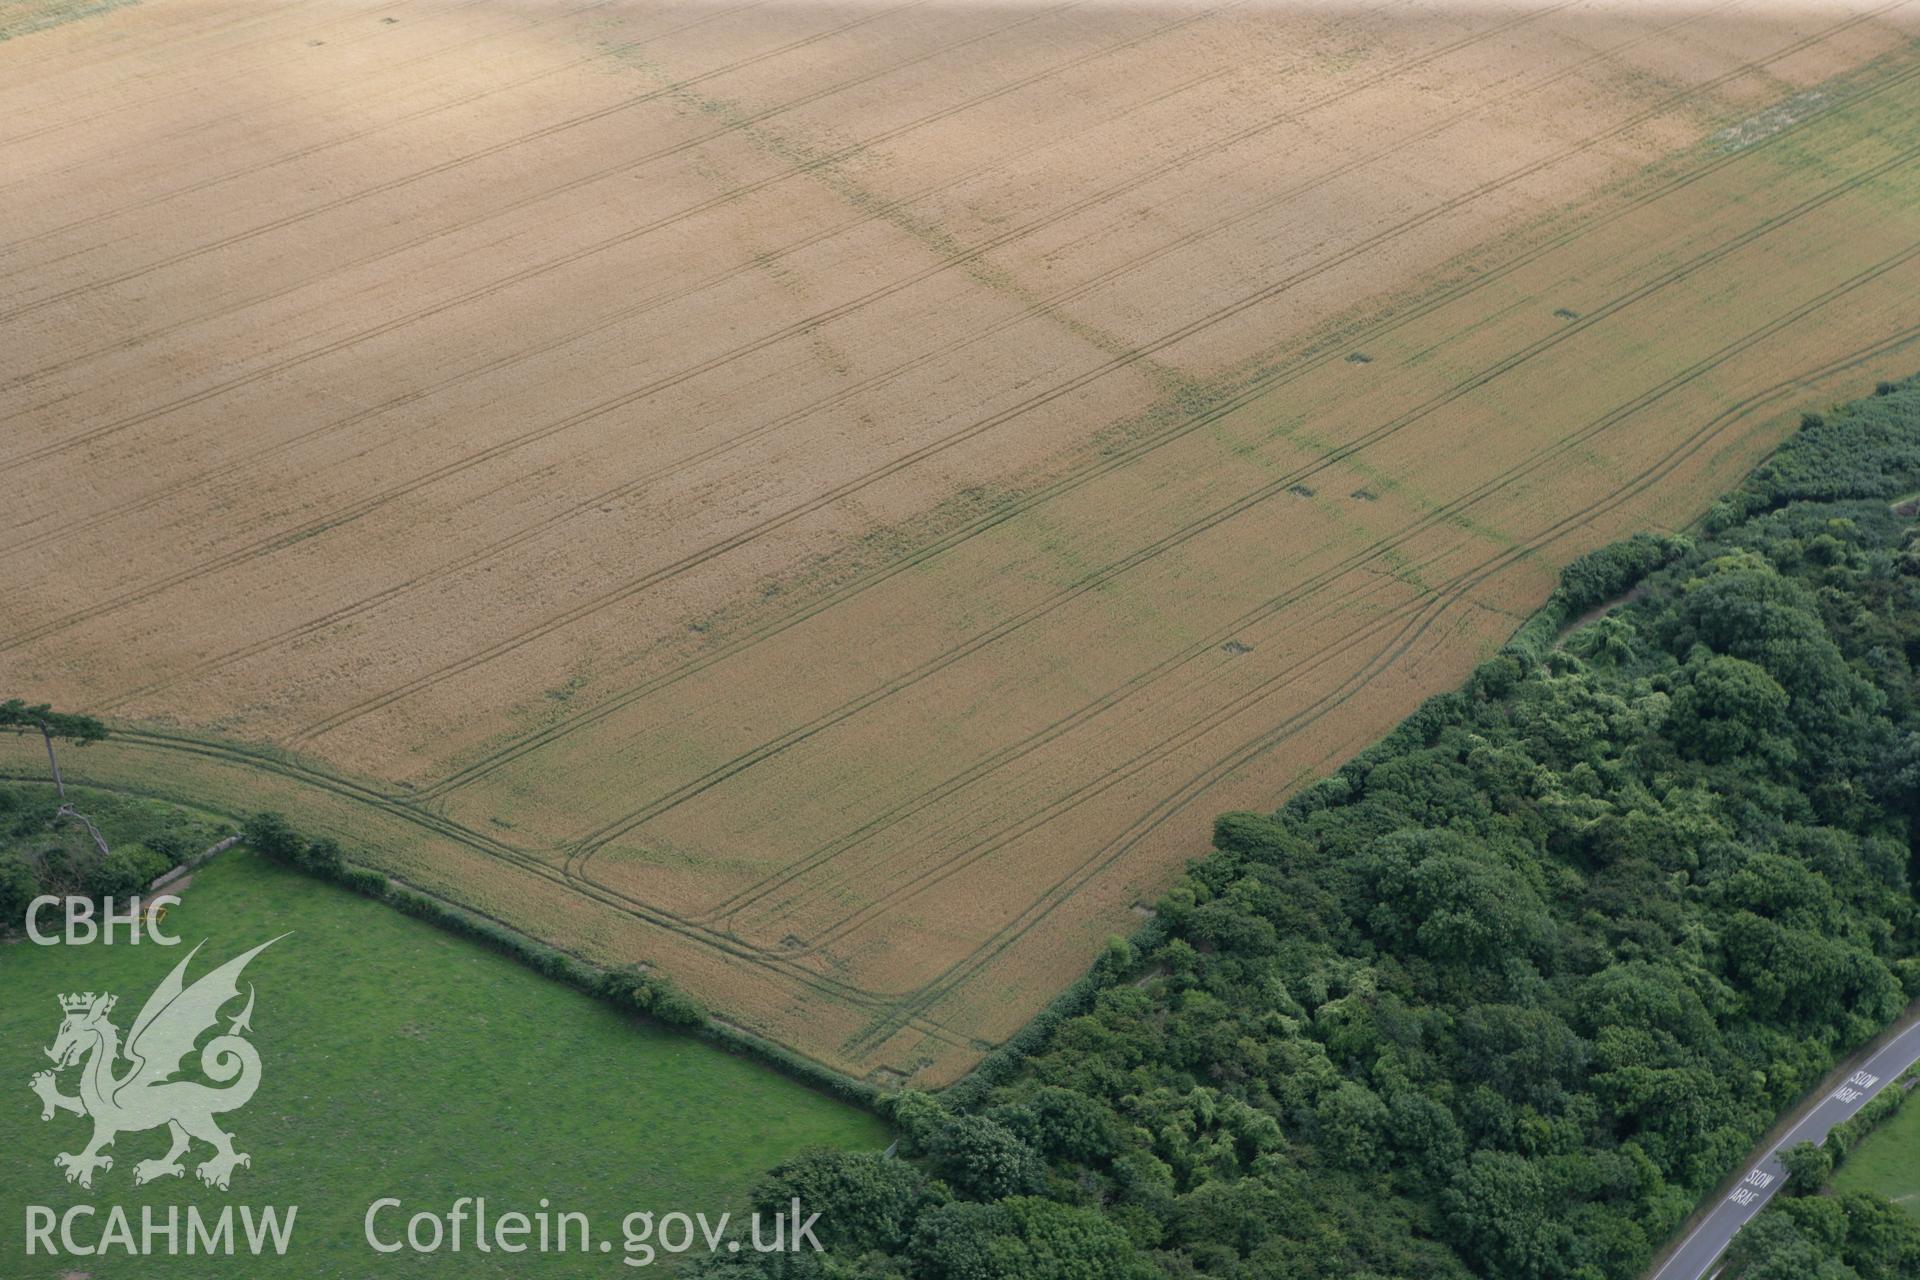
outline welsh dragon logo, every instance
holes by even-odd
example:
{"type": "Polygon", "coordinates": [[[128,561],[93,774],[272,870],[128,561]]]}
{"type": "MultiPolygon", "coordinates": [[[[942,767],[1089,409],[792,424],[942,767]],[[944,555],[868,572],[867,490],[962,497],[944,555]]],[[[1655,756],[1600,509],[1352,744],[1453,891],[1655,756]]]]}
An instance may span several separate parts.
{"type": "Polygon", "coordinates": [[[278,937],[233,959],[187,986],[184,975],[199,946],[179,963],[146,1001],[121,1047],[120,1034],[110,1017],[118,997],[90,992],[59,997],[64,1017],[53,1045],[45,1051],[56,1067],[36,1073],[29,1084],[42,1101],[44,1122],[61,1110],[93,1118],[94,1137],[79,1154],[63,1153],[53,1159],[69,1181],[91,1189],[94,1172],[112,1170],[113,1158],[103,1153],[119,1135],[167,1126],[172,1145],[163,1158],[138,1161],[133,1174],[136,1186],[165,1176],[184,1177],[181,1159],[195,1138],[214,1147],[214,1154],[195,1168],[201,1182],[226,1191],[235,1167],[250,1165],[250,1156],[234,1149],[232,1135],[220,1129],[214,1117],[243,1107],[256,1092],[262,1071],[258,1052],[245,1038],[255,1002],[251,983],[244,1009],[200,1050],[200,1071],[222,1088],[174,1077],[202,1034],[217,1024],[221,1007],[239,995],[238,980],[246,965],[278,937]],[[78,1096],[59,1093],[57,1072],[80,1066],[78,1096]]]}

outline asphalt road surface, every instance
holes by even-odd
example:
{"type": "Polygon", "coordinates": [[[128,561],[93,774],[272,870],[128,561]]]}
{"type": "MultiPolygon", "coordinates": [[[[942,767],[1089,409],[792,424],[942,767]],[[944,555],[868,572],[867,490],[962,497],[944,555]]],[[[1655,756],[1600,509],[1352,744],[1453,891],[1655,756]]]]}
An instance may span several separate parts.
{"type": "Polygon", "coordinates": [[[1801,1142],[1820,1143],[1833,1128],[1854,1115],[1881,1090],[1920,1058],[1920,1022],[1915,1023],[1869,1055],[1852,1073],[1797,1122],[1738,1183],[1732,1192],[1717,1204],[1649,1280],[1698,1280],[1709,1275],[1737,1232],[1764,1208],[1785,1179],[1778,1152],[1801,1142]]]}

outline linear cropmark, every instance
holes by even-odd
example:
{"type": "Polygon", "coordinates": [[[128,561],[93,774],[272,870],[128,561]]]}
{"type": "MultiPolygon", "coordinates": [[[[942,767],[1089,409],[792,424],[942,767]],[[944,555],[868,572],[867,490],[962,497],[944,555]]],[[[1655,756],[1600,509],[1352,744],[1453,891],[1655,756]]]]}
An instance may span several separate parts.
{"type": "MultiPolygon", "coordinates": [[[[1224,808],[1269,808],[1463,676],[1543,600],[1567,560],[1629,531],[1685,525],[1788,430],[1796,414],[1920,365],[1920,5],[1889,3],[1643,5],[1592,0],[1448,10],[1424,3],[695,3],[287,5],[247,13],[150,0],[47,23],[0,43],[0,459],[15,499],[0,522],[0,691],[111,717],[116,734],[76,759],[87,780],[242,811],[275,807],[392,875],[594,960],[656,964],[733,1022],[857,1076],[938,1085],[967,1070],[1133,926],[1224,808]]],[[[4,743],[0,768],[32,774],[30,744],[4,743]]]]}

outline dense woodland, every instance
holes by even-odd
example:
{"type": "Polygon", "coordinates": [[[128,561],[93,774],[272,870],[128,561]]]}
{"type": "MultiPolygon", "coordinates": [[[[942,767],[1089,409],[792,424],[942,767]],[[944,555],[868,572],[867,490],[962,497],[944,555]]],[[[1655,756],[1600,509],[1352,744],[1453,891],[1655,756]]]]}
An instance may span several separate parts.
{"type": "Polygon", "coordinates": [[[1833,1129],[1822,1144],[1800,1143],[1780,1153],[1787,1180],[1782,1193],[1735,1238],[1724,1259],[1718,1280],[1911,1280],[1920,1275],[1920,1220],[1879,1194],[1856,1190],[1833,1194],[1828,1184],[1833,1172],[1860,1143],[1910,1101],[1920,1074],[1919,1066],[1889,1086],[1849,1120],[1833,1129]]]}
{"type": "MultiPolygon", "coordinates": [[[[1552,604],[1459,691],[1434,698],[1383,742],[1271,815],[1231,814],[1138,939],[1113,942],[1091,976],[1018,1043],[942,1098],[907,1093],[892,1104],[902,1155],[819,1154],[773,1170],[755,1194],[769,1208],[795,1195],[822,1214],[823,1258],[719,1258],[702,1274],[1005,1280],[1167,1276],[1589,1280],[1632,1277],[1783,1110],[1920,993],[1913,820],[1920,807],[1920,540],[1895,505],[1920,488],[1920,379],[1807,423],[1688,539],[1639,537],[1576,562],[1552,604]],[[1632,588],[1609,615],[1562,638],[1564,622],[1632,588]]],[[[1896,1222],[1883,1201],[1813,1196],[1771,1213],[1737,1258],[1739,1276],[1878,1280],[1896,1222]]]]}
{"type": "MultiPolygon", "coordinates": [[[[1385,740],[1272,815],[1230,814],[1139,936],[1113,940],[1089,976],[972,1077],[938,1098],[909,1092],[884,1104],[901,1132],[900,1153],[815,1153],[771,1171],[753,1194],[769,1212],[801,1198],[829,1252],[819,1256],[718,1255],[688,1274],[828,1280],[1085,1280],[1201,1276],[1347,1279],[1611,1280],[1633,1276],[1780,1112],[1920,994],[1913,824],[1920,807],[1920,537],[1904,500],[1920,491],[1920,378],[1807,423],[1689,538],[1641,536],[1576,561],[1551,604],[1459,691],[1433,698],[1385,740]],[[1618,599],[1608,616],[1563,636],[1565,621],[1618,599]]],[[[1727,1280],[1888,1280],[1920,1270],[1920,1230],[1884,1200],[1855,1193],[1794,1196],[1749,1228],[1729,1261],[1727,1280]]],[[[0,790],[11,890],[117,874],[51,820],[51,787],[0,790]]],[[[262,814],[246,826],[256,850],[425,914],[453,915],[262,814]]],[[[699,1025],[699,1008],[642,973],[595,974],[517,938],[491,940],[648,1013],[699,1025]]],[[[45,708],[5,707],[27,732],[45,708]]]]}
{"type": "Polygon", "coordinates": [[[1729,1251],[1718,1280],[1909,1280],[1920,1273],[1920,1226],[1905,1210],[1872,1193],[1853,1191],[1836,1195],[1817,1195],[1779,1200],[1739,1234],[1729,1251]]]}

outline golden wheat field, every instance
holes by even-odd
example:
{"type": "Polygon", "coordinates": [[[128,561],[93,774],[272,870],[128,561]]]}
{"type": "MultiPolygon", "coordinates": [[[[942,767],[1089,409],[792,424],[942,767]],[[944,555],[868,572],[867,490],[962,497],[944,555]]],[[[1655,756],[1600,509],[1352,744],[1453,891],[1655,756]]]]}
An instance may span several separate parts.
{"type": "MultiPolygon", "coordinates": [[[[738,1024],[864,1079],[950,1082],[1084,970],[1107,936],[1128,932],[1223,809],[1272,806],[1463,676],[1545,598],[1566,560],[1631,530],[1684,526],[1810,409],[1920,365],[1920,3],[1390,3],[548,0],[7,0],[0,27],[0,692],[109,718],[116,737],[74,755],[73,775],[239,811],[275,807],[381,869],[591,958],[653,963],[738,1024]]],[[[38,743],[7,739],[0,768],[35,773],[38,743]]]]}

